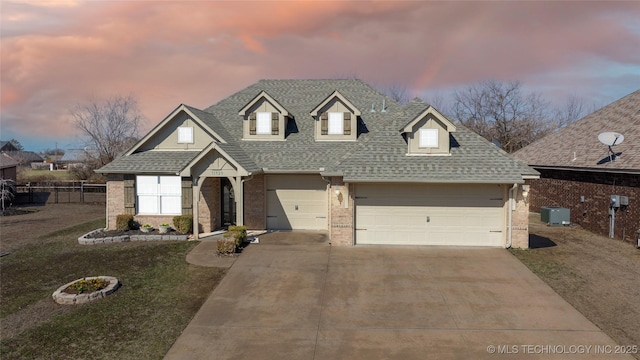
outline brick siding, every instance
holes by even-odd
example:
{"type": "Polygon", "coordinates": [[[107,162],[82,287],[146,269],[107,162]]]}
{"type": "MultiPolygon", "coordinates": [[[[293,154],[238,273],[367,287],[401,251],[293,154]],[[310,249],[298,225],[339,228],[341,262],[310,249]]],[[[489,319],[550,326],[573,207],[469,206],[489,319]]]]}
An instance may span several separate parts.
{"type": "Polygon", "coordinates": [[[512,214],[512,242],[511,246],[515,248],[529,248],[529,208],[531,196],[530,195],[525,199],[523,195],[523,187],[521,184],[516,191],[516,207],[512,214]]]}
{"type": "Polygon", "coordinates": [[[581,225],[583,228],[604,236],[609,236],[609,211],[610,195],[628,196],[630,204],[626,210],[617,210],[615,216],[615,231],[614,238],[635,244],[637,240],[637,231],[640,227],[640,175],[621,174],[598,172],[538,169],[541,173],[541,178],[531,182],[531,211],[540,212],[541,207],[550,206],[558,206],[570,209],[571,222],[581,225]],[[581,196],[584,196],[584,203],[581,203],[581,196]]]}
{"type": "Polygon", "coordinates": [[[265,176],[264,174],[254,175],[252,179],[244,182],[244,223],[247,229],[256,230],[266,229],[266,209],[265,176]]]}

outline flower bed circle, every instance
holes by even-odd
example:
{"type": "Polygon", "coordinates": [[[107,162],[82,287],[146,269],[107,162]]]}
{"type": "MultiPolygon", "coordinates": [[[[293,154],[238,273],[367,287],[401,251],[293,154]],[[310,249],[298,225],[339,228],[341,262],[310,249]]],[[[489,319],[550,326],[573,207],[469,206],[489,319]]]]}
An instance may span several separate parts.
{"type": "Polygon", "coordinates": [[[75,280],[60,287],[54,292],[52,296],[55,302],[59,304],[73,305],[85,303],[103,298],[113,293],[119,288],[120,284],[119,280],[117,278],[109,276],[97,276],[95,277],[87,277],[75,280]]]}

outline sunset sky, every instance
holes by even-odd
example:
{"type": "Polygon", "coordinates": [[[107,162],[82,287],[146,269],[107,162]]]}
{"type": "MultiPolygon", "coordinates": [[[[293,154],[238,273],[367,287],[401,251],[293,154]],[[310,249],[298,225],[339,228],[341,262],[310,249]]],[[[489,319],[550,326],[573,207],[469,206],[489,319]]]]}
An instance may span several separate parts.
{"type": "Polygon", "coordinates": [[[583,99],[590,108],[603,106],[640,88],[640,2],[532,2],[340,1],[180,1],[1,0],[1,68],[0,139],[17,138],[27,150],[38,151],[57,146],[63,149],[80,147],[69,111],[76,104],[117,95],[134,95],[145,118],[141,130],[147,131],[182,103],[203,109],[262,78],[359,78],[378,88],[397,86],[407,89],[411,97],[446,98],[451,91],[482,80],[521,81],[526,91],[536,91],[557,106],[573,95],[583,99]]]}

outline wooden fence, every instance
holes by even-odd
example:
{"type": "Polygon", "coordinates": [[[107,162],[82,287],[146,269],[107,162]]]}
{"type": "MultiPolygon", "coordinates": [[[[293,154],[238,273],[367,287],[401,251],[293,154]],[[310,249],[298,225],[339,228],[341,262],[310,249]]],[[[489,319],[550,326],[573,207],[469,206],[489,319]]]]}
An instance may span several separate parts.
{"type": "Polygon", "coordinates": [[[84,181],[56,181],[54,182],[31,183],[22,185],[16,185],[16,195],[14,200],[14,204],[36,204],[59,203],[106,203],[106,184],[89,184],[84,181]]]}

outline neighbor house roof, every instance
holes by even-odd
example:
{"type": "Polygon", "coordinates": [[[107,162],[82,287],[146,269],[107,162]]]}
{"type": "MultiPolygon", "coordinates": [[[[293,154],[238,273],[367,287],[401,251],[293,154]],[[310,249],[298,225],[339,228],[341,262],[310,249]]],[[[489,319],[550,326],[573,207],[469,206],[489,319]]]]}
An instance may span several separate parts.
{"type": "Polygon", "coordinates": [[[18,164],[18,162],[11,158],[7,155],[3,153],[1,154],[0,155],[0,169],[3,169],[11,167],[16,167],[18,164]]]}
{"type": "MultiPolygon", "coordinates": [[[[419,99],[405,106],[384,95],[360,80],[262,80],[203,110],[184,106],[224,141],[217,145],[249,172],[302,172],[343,175],[347,181],[424,182],[466,182],[511,183],[523,181],[523,175],[537,176],[537,172],[459,124],[455,124],[456,132],[451,134],[452,154],[445,156],[407,156],[407,142],[399,130],[430,107],[419,99]],[[253,141],[243,140],[243,117],[238,113],[261,94],[266,94],[289,112],[285,141],[253,141]],[[358,116],[358,141],[316,141],[314,129],[316,119],[311,112],[336,93],[350,105],[358,116]]],[[[153,151],[135,152],[135,146],[132,154],[122,157],[98,171],[105,173],[114,172],[140,172],[141,168],[150,171],[166,164],[154,163],[153,155],[144,153],[172,153],[165,151],[153,151]]],[[[185,164],[185,158],[171,169],[185,164]]]]}
{"type": "Polygon", "coordinates": [[[640,172],[640,89],[628,95],[541,139],[514,153],[515,157],[534,167],[579,169],[597,171],[605,171],[640,172]],[[620,144],[612,147],[613,152],[620,155],[613,161],[609,161],[609,148],[598,140],[598,135],[603,132],[616,132],[624,135],[624,141],[620,144]]]}

